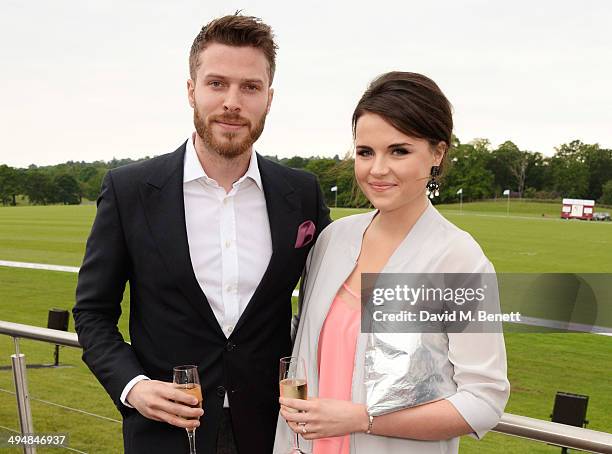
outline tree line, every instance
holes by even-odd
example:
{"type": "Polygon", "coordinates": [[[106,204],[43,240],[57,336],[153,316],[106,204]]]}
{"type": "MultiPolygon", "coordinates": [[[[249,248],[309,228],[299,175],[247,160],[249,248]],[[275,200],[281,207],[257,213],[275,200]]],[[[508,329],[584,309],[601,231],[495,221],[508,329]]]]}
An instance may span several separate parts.
{"type": "MultiPolygon", "coordinates": [[[[16,205],[18,196],[25,196],[30,204],[37,205],[60,204],[72,205],[81,203],[83,198],[95,200],[98,196],[103,178],[107,171],[113,168],[139,161],[130,159],[114,159],[108,162],[96,161],[92,163],[70,161],[56,165],[39,167],[31,164],[28,168],[15,168],[0,164],[0,202],[4,205],[16,205]]],[[[150,159],[146,157],[140,160],[150,159]]]]}
{"type": "MultiPolygon", "coordinates": [[[[464,202],[501,197],[506,189],[515,197],[550,200],[557,200],[564,197],[592,199],[602,204],[612,204],[612,149],[605,149],[596,144],[586,144],[578,140],[559,146],[553,156],[547,157],[540,153],[521,150],[512,141],[506,141],[494,149],[487,139],[476,139],[464,145],[455,137],[448,153],[440,194],[435,200],[442,203],[459,202],[458,192],[461,188],[464,202]]],[[[368,207],[368,202],[355,185],[353,175],[353,158],[306,158],[296,157],[276,160],[287,166],[304,169],[317,175],[329,206],[334,206],[336,194],[330,189],[337,186],[337,205],[345,207],[368,207]]]]}
{"type": "MultiPolygon", "coordinates": [[[[510,190],[513,197],[557,200],[563,197],[592,199],[602,204],[612,204],[612,150],[603,148],[596,144],[587,144],[578,140],[559,146],[552,157],[547,157],[538,152],[523,151],[511,141],[506,141],[494,149],[487,139],[477,139],[465,144],[453,137],[453,144],[447,156],[447,168],[442,179],[439,202],[450,203],[458,201],[457,193],[461,188],[464,202],[501,197],[505,190],[510,190]]],[[[26,169],[14,168],[0,164],[0,202],[5,205],[16,205],[18,196],[26,196],[30,204],[80,204],[83,198],[93,200],[97,198],[103,176],[110,169],[136,161],[130,159],[114,160],[106,162],[98,161],[91,163],[70,161],[59,165],[40,167],[32,165],[26,169]]],[[[337,155],[332,158],[295,156],[290,158],[266,157],[289,167],[303,169],[317,175],[329,206],[335,205],[346,207],[364,207],[370,205],[355,185],[353,175],[353,158],[349,156],[342,159],[337,155]],[[334,186],[338,192],[330,191],[334,186]]]]}

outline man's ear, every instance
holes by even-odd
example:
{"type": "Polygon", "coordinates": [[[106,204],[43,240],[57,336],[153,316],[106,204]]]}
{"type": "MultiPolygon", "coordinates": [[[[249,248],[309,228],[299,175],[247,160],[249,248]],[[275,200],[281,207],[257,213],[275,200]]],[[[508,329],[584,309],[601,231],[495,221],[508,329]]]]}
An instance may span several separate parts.
{"type": "Polygon", "coordinates": [[[192,79],[188,79],[187,82],[188,99],[189,103],[192,108],[195,108],[195,98],[194,93],[195,87],[195,83],[192,79]]]}
{"type": "Polygon", "coordinates": [[[274,90],[275,89],[271,88],[269,90],[267,106],[266,110],[266,114],[268,114],[270,110],[272,101],[273,100],[274,90]]]}

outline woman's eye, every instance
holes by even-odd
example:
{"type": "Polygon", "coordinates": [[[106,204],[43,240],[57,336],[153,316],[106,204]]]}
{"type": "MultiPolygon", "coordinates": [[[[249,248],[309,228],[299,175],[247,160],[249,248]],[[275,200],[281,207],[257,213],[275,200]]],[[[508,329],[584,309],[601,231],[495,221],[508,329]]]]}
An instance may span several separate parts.
{"type": "Polygon", "coordinates": [[[361,157],[368,157],[372,155],[372,151],[371,150],[363,149],[358,149],[356,152],[357,155],[361,157]]]}
{"type": "Polygon", "coordinates": [[[392,150],[392,153],[397,156],[401,156],[406,155],[410,153],[407,149],[403,148],[396,148],[392,150]]]}

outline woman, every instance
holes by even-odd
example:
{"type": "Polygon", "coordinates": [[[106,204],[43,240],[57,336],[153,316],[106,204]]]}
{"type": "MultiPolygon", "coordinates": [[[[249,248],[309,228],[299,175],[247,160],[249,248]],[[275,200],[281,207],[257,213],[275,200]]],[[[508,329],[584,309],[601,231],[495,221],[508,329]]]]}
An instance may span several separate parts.
{"type": "Polygon", "coordinates": [[[438,354],[443,360],[436,373],[451,384],[451,391],[434,401],[375,416],[368,414],[365,369],[366,350],[371,349],[371,335],[360,333],[360,291],[362,273],[494,273],[493,267],[473,238],[443,218],[431,204],[426,195],[437,193],[437,181],[451,143],[452,119],[450,104],[436,84],[425,76],[413,73],[390,72],[372,82],[355,109],[352,120],[356,152],[355,175],[359,187],[375,208],[374,212],[346,217],[335,222],[322,232],[309,258],[303,296],[302,314],[292,354],[303,357],[307,364],[309,395],[308,401],[282,398],[274,453],[286,452],[294,431],[313,443],[314,454],[383,453],[458,453],[459,436],[467,434],[480,438],[499,421],[509,395],[503,334],[438,333],[430,334],[401,334],[405,336],[420,336],[440,348],[426,352],[429,359],[438,354]]]}

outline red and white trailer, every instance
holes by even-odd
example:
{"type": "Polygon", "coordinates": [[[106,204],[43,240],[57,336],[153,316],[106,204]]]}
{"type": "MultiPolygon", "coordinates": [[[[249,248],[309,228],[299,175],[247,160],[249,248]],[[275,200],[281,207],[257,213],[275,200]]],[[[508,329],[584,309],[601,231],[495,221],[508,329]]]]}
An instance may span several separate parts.
{"type": "Polygon", "coordinates": [[[593,217],[595,201],[594,200],[572,199],[567,199],[563,198],[562,205],[561,218],[566,219],[574,219],[591,220],[593,217]]]}

